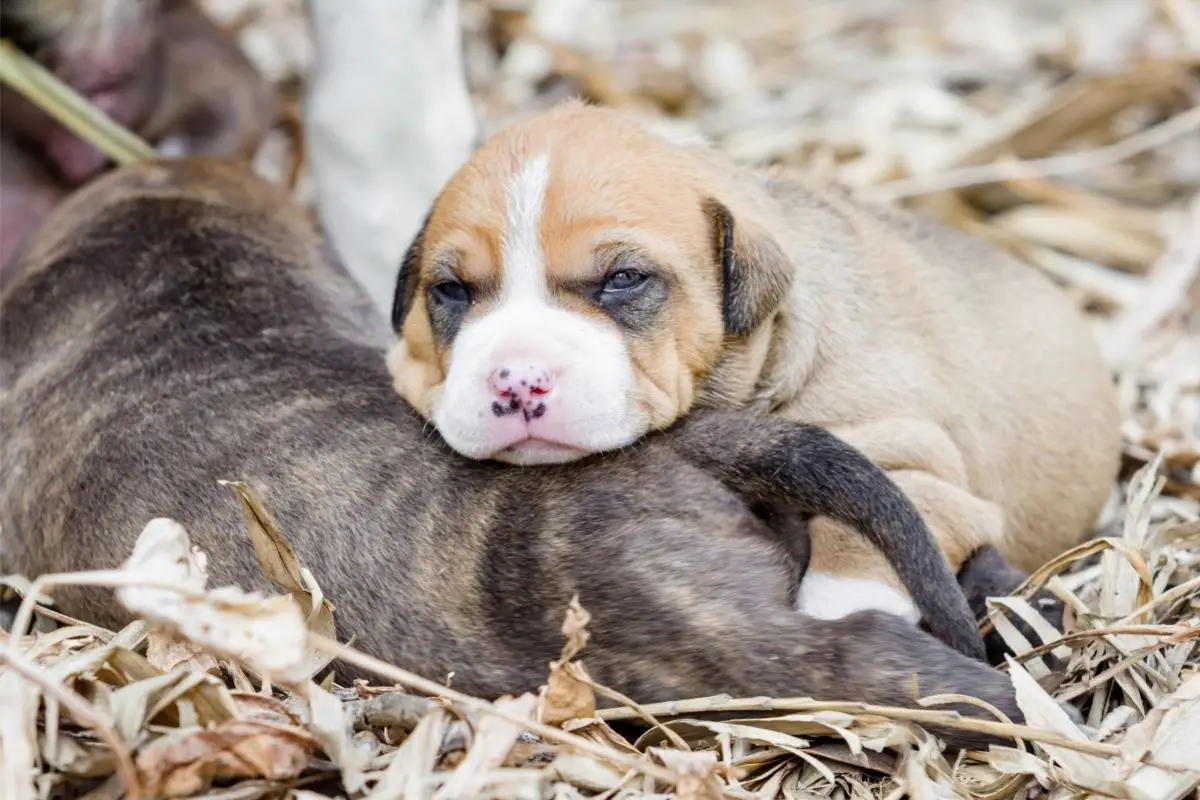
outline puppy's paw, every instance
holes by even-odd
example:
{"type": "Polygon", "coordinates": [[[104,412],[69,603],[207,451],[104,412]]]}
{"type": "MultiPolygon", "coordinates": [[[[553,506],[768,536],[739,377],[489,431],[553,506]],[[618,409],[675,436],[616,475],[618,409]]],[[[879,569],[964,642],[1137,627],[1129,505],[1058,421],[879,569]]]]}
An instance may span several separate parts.
{"type": "Polygon", "coordinates": [[[809,572],[801,580],[797,598],[797,610],[805,615],[820,619],[838,619],[860,611],[880,611],[900,617],[913,624],[919,621],[920,615],[911,599],[898,589],[878,580],[809,572]]]}
{"type": "MultiPolygon", "coordinates": [[[[985,546],[974,553],[959,570],[958,581],[966,596],[970,607],[977,619],[982,620],[987,616],[987,598],[1008,596],[1024,582],[1026,574],[1012,567],[993,546],[985,546]]],[[[1064,631],[1065,606],[1055,595],[1043,589],[1038,591],[1030,600],[1031,604],[1049,624],[1059,631],[1064,631]]],[[[1014,653],[994,627],[984,638],[989,662],[994,665],[1003,663],[1005,656],[1014,653]]],[[[1044,643],[1040,636],[1022,619],[1008,614],[1008,618],[1027,641],[1036,646],[1044,643]]],[[[1057,662],[1052,656],[1046,656],[1047,662],[1057,662]]],[[[1050,663],[1052,670],[1061,667],[1056,663],[1050,663]]]]}
{"type": "MultiPolygon", "coordinates": [[[[1060,632],[1064,632],[1063,625],[1065,613],[1065,604],[1051,593],[1045,590],[1040,590],[1029,601],[1031,606],[1051,625],[1060,632]]],[[[1007,655],[1016,655],[994,626],[984,638],[989,660],[993,665],[1002,663],[1007,655]]],[[[1026,640],[1035,647],[1048,643],[1029,625],[1020,617],[1014,614],[1007,614],[1007,618],[1026,640]]],[[[1056,672],[1066,668],[1061,660],[1048,653],[1041,657],[1051,670],[1056,672]]]]}

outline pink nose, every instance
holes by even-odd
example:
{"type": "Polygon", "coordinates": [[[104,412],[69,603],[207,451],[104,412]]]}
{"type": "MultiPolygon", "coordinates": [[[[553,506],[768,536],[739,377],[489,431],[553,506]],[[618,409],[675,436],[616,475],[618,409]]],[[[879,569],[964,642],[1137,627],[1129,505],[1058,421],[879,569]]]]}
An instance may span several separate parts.
{"type": "Polygon", "coordinates": [[[494,371],[488,378],[488,386],[497,399],[491,407],[495,416],[500,417],[522,412],[527,420],[539,418],[546,413],[549,396],[553,386],[553,377],[549,370],[534,364],[518,366],[505,366],[494,371]]]}

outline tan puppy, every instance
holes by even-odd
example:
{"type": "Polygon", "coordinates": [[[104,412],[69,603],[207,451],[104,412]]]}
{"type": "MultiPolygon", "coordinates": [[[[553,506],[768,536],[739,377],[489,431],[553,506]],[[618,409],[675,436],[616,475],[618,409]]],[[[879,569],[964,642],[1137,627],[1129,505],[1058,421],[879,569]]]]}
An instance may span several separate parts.
{"type": "MultiPolygon", "coordinates": [[[[572,102],[514,124],[483,145],[443,190],[400,270],[392,325],[403,337],[388,359],[396,387],[465,456],[524,464],[560,462],[623,446],[705,404],[745,406],[828,427],[887,469],[921,510],[953,569],[983,544],[995,544],[1013,564],[1028,570],[1082,539],[1095,521],[1118,465],[1118,417],[1110,377],[1087,328],[1063,295],[1037,272],[949,227],[896,210],[858,205],[841,193],[813,191],[788,174],[737,168],[712,153],[667,142],[618,112],[572,102]]],[[[877,553],[846,528],[821,519],[814,527],[812,564],[800,591],[800,610],[828,619],[871,607],[916,618],[915,609],[877,553]]]]}

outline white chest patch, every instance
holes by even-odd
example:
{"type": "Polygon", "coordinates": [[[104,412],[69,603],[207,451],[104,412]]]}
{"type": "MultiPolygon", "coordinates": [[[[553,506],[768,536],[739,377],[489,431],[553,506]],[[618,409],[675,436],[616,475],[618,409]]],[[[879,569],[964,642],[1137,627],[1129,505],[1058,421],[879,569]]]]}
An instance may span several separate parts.
{"type": "Polygon", "coordinates": [[[550,176],[548,156],[543,154],[530,158],[506,186],[506,220],[502,238],[503,276],[501,290],[502,304],[526,301],[548,302],[548,293],[544,257],[539,240],[539,233],[547,188],[550,176]]]}

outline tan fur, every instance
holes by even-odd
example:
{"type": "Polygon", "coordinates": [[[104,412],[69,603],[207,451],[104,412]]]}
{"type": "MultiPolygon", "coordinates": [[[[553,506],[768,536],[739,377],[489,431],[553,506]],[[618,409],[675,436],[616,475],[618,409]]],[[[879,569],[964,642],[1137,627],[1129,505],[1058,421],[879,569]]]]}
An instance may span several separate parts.
{"type": "MultiPolygon", "coordinates": [[[[736,167],[709,151],[677,148],[615,111],[569,103],[513,125],[486,143],[453,179],[433,209],[423,238],[419,280],[428,281],[433,255],[445,246],[466,246],[479,254],[471,267],[478,278],[499,281],[494,239],[501,224],[504,180],[527,159],[543,152],[550,157],[551,177],[539,233],[551,282],[562,281],[593,263],[588,254],[598,235],[646,247],[674,279],[666,311],[652,332],[625,339],[655,429],[701,405],[744,406],[828,427],[887,469],[920,508],[953,569],[984,544],[994,544],[1017,566],[1028,571],[1087,536],[1101,508],[1119,462],[1118,416],[1110,377],[1090,333],[1063,293],[1036,271],[952,228],[899,210],[864,205],[837,191],[812,189],[792,173],[736,167]],[[756,320],[751,330],[722,334],[721,223],[711,209],[726,208],[733,221],[733,261],[741,281],[732,302],[756,320]]],[[[448,349],[433,347],[419,289],[391,359],[398,389],[421,409],[423,398],[435,395],[448,364],[448,349]]],[[[822,519],[813,526],[812,571],[896,580],[873,549],[841,526],[822,519]]]]}

